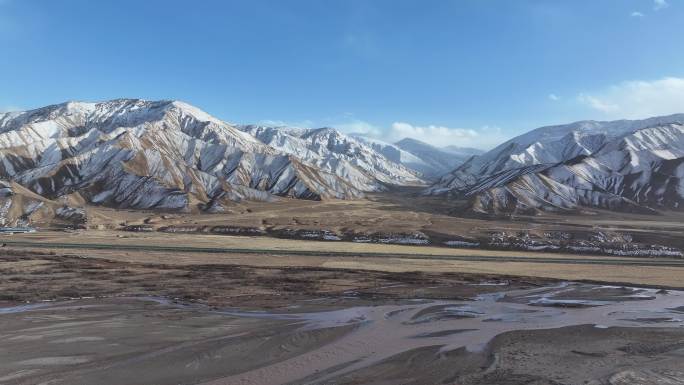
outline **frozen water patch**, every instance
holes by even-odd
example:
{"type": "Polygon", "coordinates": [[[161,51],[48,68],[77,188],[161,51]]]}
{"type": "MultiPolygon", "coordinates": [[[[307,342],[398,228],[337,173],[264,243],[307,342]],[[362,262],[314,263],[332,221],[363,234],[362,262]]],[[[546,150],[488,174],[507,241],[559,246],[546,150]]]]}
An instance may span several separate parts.
{"type": "Polygon", "coordinates": [[[601,306],[608,305],[614,302],[608,301],[600,301],[584,300],[562,299],[554,299],[543,297],[536,300],[529,301],[528,304],[534,306],[540,306],[563,307],[584,307],[601,306]]]}
{"type": "Polygon", "coordinates": [[[651,290],[624,288],[605,288],[594,290],[594,285],[564,283],[557,286],[483,294],[470,301],[416,301],[410,304],[360,307],[330,312],[297,314],[296,319],[312,328],[354,324],[359,326],[332,343],[310,353],[264,368],[225,379],[228,383],[257,378],[265,385],[296,381],[314,372],[330,372],[321,381],[377,363],[399,353],[426,346],[442,345],[442,352],[464,347],[470,351],[482,351],[491,339],[502,333],[520,330],[549,329],[580,325],[593,325],[597,328],[622,327],[684,327],[681,313],[674,309],[684,309],[684,292],[674,291],[664,294],[651,290]],[[275,373],[284,373],[286,368],[300,365],[307,368],[300,378],[295,375],[286,379],[275,373]],[[573,294],[586,295],[592,292],[596,299],[572,298],[573,294]],[[637,295],[645,297],[637,301],[628,295],[637,295]],[[340,369],[342,363],[353,363],[340,369]],[[614,294],[630,293],[621,297],[614,294]],[[632,312],[628,317],[625,312],[632,312]]]}
{"type": "Polygon", "coordinates": [[[36,303],[34,304],[26,304],[8,307],[0,307],[0,315],[3,314],[21,313],[44,307],[51,305],[48,303],[36,303]]]}

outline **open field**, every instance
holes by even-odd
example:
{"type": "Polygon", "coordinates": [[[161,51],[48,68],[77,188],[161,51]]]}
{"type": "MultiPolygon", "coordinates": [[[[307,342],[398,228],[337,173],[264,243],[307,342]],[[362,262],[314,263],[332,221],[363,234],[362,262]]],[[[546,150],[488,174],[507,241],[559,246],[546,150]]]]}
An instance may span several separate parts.
{"type": "Polygon", "coordinates": [[[670,287],[682,287],[681,277],[684,272],[684,261],[678,259],[593,256],[571,254],[442,248],[434,247],[364,244],[345,242],[322,242],[253,237],[151,233],[132,233],[97,231],[68,233],[50,232],[16,235],[7,238],[7,245],[13,248],[13,242],[22,242],[16,250],[29,250],[54,251],[91,258],[101,258],[117,261],[143,263],[186,264],[224,264],[266,267],[316,267],[401,272],[419,271],[436,273],[453,272],[533,276],[558,279],[579,280],[670,287]],[[50,245],[59,244],[59,249],[50,245]],[[155,247],[166,248],[159,251],[155,247]]]}
{"type": "Polygon", "coordinates": [[[580,237],[640,237],[674,247],[681,244],[683,226],[678,215],[648,216],[596,214],[595,218],[548,216],[491,220],[454,216],[447,208],[425,203],[408,211],[400,196],[379,197],[359,202],[281,202],[259,205],[237,204],[236,212],[216,215],[116,212],[98,208],[84,231],[46,231],[2,237],[0,254],[0,383],[14,385],[160,384],[245,385],[311,384],[322,385],[454,384],[463,385],[571,385],[684,384],[684,291],[684,259],[675,257],[648,257],[497,249],[444,247],[440,243],[418,246],[340,241],[311,241],[264,236],[218,235],[208,231],[216,226],[318,230],[343,233],[352,228],[364,234],[421,232],[432,239],[484,239],[494,232],[544,237],[551,232],[580,237]],[[158,231],[167,226],[181,226],[191,231],[173,233],[158,231]],[[128,226],[145,226],[154,231],[121,231],[128,226]]]}
{"type": "MultiPolygon", "coordinates": [[[[292,266],[273,264],[242,265],[207,261],[198,256],[193,263],[178,263],[174,261],[165,261],[155,256],[151,258],[138,258],[130,255],[122,258],[84,258],[80,254],[1,249],[0,258],[2,300],[13,302],[33,302],[45,300],[62,300],[81,297],[140,296],[152,295],[206,303],[214,306],[247,307],[254,308],[283,307],[314,294],[344,298],[346,292],[363,293],[363,297],[396,298],[437,298],[448,299],[468,297],[478,293],[497,290],[495,286],[480,288],[463,284],[490,280],[506,282],[513,278],[482,274],[375,271],[327,268],[323,266],[292,266]]],[[[549,283],[554,280],[531,278],[515,280],[528,282],[514,287],[549,283]]]]}
{"type": "MultiPolygon", "coordinates": [[[[193,248],[217,249],[217,253],[223,249],[284,251],[282,252],[349,253],[371,253],[385,255],[399,255],[482,256],[540,258],[566,258],[571,259],[598,258],[607,260],[623,258],[609,256],[536,251],[490,250],[475,248],[455,248],[365,243],[312,241],[253,236],[230,236],[222,235],[149,232],[91,231],[64,232],[58,231],[46,231],[37,233],[17,234],[0,239],[9,245],[16,243],[25,245],[29,242],[37,245],[44,244],[55,244],[91,245],[95,248],[99,245],[109,245],[125,247],[153,247],[188,248],[188,252],[193,248]]],[[[657,259],[649,258],[651,260],[676,261],[676,259],[668,258],[657,259]]]]}
{"type": "MultiPolygon", "coordinates": [[[[127,227],[144,226],[150,229],[179,228],[189,232],[206,233],[214,227],[236,227],[263,230],[276,233],[286,230],[305,230],[330,231],[338,235],[351,234],[362,236],[373,234],[412,234],[418,232],[433,240],[433,244],[440,245],[446,240],[459,239],[483,242],[491,238],[494,233],[514,235],[524,234],[534,239],[545,240],[551,234],[563,234],[580,239],[594,236],[600,233],[628,235],[636,242],[654,243],[684,249],[684,212],[664,212],[659,215],[646,215],[603,211],[597,210],[582,215],[545,213],[537,216],[480,217],[464,212],[465,202],[432,197],[418,196],[415,189],[403,188],[396,191],[379,194],[369,194],[365,199],[351,200],[304,201],[283,198],[275,202],[245,202],[236,203],[224,212],[215,214],[119,210],[84,205],[88,220],[83,227],[115,230],[127,227]]],[[[59,228],[66,225],[44,217],[44,222],[38,221],[36,225],[43,228],[59,228]]]]}

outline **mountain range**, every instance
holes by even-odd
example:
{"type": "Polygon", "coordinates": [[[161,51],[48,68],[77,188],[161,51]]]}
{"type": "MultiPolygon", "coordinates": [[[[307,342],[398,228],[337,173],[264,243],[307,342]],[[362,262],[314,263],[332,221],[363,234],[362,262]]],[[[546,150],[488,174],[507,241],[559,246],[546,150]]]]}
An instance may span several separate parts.
{"type": "Polygon", "coordinates": [[[684,198],[684,113],[641,120],[623,120],[606,122],[582,121],[564,125],[542,127],[512,139],[479,157],[473,158],[442,177],[438,182],[426,190],[427,195],[447,196],[470,200],[474,211],[489,213],[507,213],[545,211],[576,211],[586,207],[628,211],[651,212],[655,209],[681,209],[684,198]]]}
{"type": "Polygon", "coordinates": [[[684,114],[645,119],[605,122],[583,121],[565,125],[541,127],[506,142],[486,153],[470,148],[450,147],[438,148],[411,138],[392,143],[357,135],[346,135],[332,128],[311,129],[228,124],[184,102],[120,99],[97,103],[69,102],[28,111],[0,114],[0,217],[25,217],[38,210],[57,211],[61,205],[90,204],[119,208],[222,212],[232,202],[242,200],[272,200],[284,197],[299,199],[357,199],[370,192],[382,192],[393,186],[424,186],[423,195],[468,201],[473,212],[500,214],[547,211],[580,211],[590,208],[646,212],[663,209],[681,209],[684,196],[684,114]]]}
{"type": "Polygon", "coordinates": [[[185,209],[197,203],[209,209],[220,209],[222,200],[269,199],[274,195],[310,199],[359,197],[363,193],[348,180],[321,170],[295,157],[278,151],[262,143],[252,136],[185,103],[172,101],[153,102],[123,99],[100,103],[66,103],[24,112],[0,114],[0,177],[16,183],[42,196],[53,200],[74,195],[86,202],[120,208],[134,208],[185,209]]]}
{"type": "Polygon", "coordinates": [[[226,204],[244,199],[269,200],[285,197],[300,199],[352,199],[361,197],[366,192],[384,191],[389,185],[426,185],[428,180],[420,171],[389,159],[362,140],[341,133],[331,128],[313,129],[232,125],[215,118],[195,107],[179,101],[148,101],[133,99],[120,99],[97,103],[69,102],[27,111],[0,114],[0,178],[4,186],[0,206],[7,212],[27,213],[48,207],[51,201],[86,203],[117,208],[222,211],[226,204]],[[12,208],[12,203],[21,201],[22,209],[12,208]]]}

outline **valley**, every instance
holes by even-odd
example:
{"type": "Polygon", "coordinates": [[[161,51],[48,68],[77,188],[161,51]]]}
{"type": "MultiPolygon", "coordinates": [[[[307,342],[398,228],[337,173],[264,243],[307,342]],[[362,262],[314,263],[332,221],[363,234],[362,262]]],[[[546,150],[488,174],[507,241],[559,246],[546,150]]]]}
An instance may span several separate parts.
{"type": "MultiPolygon", "coordinates": [[[[82,212],[87,221],[77,223],[45,217],[42,221],[35,218],[34,226],[44,231],[84,230],[108,243],[108,238],[135,236],[136,233],[158,233],[167,234],[194,242],[203,238],[218,239],[213,245],[218,246],[236,236],[252,236],[258,243],[260,238],[273,238],[273,243],[283,240],[315,241],[310,248],[335,248],[334,243],[343,242],[342,250],[350,243],[353,251],[382,245],[438,247],[444,251],[451,249],[464,249],[476,253],[482,250],[525,251],[587,255],[662,257],[681,257],[684,246],[684,238],[680,236],[684,230],[684,215],[678,212],[664,212],[657,215],[615,212],[596,210],[591,214],[564,215],[552,213],[513,216],[475,215],[463,211],[467,201],[445,201],[439,197],[419,196],[416,188],[402,188],[382,193],[368,193],[364,199],[315,201],[281,199],[271,202],[255,202],[243,201],[231,205],[222,213],[192,213],[139,210],[119,210],[87,205],[82,212]]],[[[394,252],[401,252],[401,248],[394,248],[394,252]]]]}
{"type": "Polygon", "coordinates": [[[454,146],[437,147],[409,138],[390,143],[361,135],[345,134],[335,129],[230,124],[183,102],[118,99],[99,103],[69,102],[27,111],[0,114],[0,383],[14,385],[55,384],[200,384],[204,385],[329,384],[572,384],[609,385],[683,383],[684,225],[682,174],[684,119],[682,114],[630,121],[587,121],[539,128],[505,142],[489,152],[454,146]]]}
{"type": "Polygon", "coordinates": [[[99,103],[69,102],[27,111],[0,114],[0,219],[7,225],[55,219],[80,224],[88,219],[82,211],[88,206],[125,210],[150,210],[187,213],[232,214],[242,202],[262,203],[268,208],[282,200],[365,202],[364,197],[379,203],[386,199],[390,208],[396,201],[396,191],[412,191],[403,195],[404,205],[416,212],[439,209],[442,213],[470,216],[532,218],[540,214],[575,215],[596,218],[603,212],[657,215],[681,211],[684,146],[684,115],[678,114],[638,120],[582,121],[564,125],[541,127],[514,138],[485,153],[469,148],[448,147],[440,148],[408,138],[393,144],[357,135],[347,135],[333,128],[302,128],[283,126],[238,125],[224,122],[185,102],[164,100],[118,99],[99,103]]]}
{"type": "Polygon", "coordinates": [[[5,58],[0,65],[0,385],[684,385],[684,53],[683,47],[684,0],[551,1],[289,0],[0,0],[0,40],[5,58]]]}

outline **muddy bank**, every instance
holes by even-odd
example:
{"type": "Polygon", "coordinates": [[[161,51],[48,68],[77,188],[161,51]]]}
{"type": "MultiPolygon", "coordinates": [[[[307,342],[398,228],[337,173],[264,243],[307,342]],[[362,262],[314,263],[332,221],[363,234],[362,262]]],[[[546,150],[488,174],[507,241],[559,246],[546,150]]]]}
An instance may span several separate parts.
{"type": "Polygon", "coordinates": [[[265,309],[288,306],[298,301],[324,297],[329,300],[322,302],[325,306],[336,306],[350,300],[372,302],[376,300],[441,299],[460,299],[498,290],[500,284],[512,288],[526,288],[548,284],[556,281],[547,279],[478,274],[409,272],[403,273],[310,267],[258,267],[241,265],[215,264],[168,265],[161,263],[141,263],[85,258],[79,256],[21,250],[0,249],[0,304],[63,300],[86,297],[143,296],[158,296],[184,302],[196,302],[211,306],[265,309]],[[475,286],[482,282],[489,282],[493,285],[475,286]]]}

